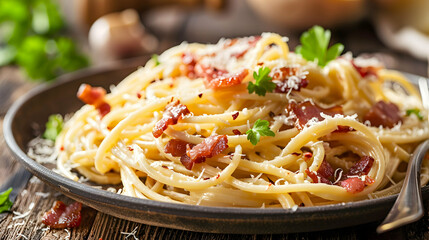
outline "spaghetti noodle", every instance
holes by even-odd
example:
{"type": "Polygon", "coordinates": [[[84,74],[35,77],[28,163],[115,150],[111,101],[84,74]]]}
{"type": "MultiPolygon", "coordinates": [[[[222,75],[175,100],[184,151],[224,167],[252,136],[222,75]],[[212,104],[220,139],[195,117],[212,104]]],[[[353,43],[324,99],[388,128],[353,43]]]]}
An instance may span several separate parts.
{"type": "MultiPolygon", "coordinates": [[[[210,45],[184,43],[168,50],[126,78],[108,94],[86,85],[80,91],[80,98],[85,99],[83,92],[88,91],[86,104],[68,120],[56,142],[58,172],[72,179],[79,180],[76,171],[92,181],[101,184],[122,184],[122,194],[136,197],[168,202],[215,206],[260,207],[277,207],[316,206],[384,196],[398,192],[401,186],[410,154],[419,142],[429,137],[427,113],[415,88],[399,73],[362,59],[354,59],[347,53],[322,68],[312,61],[308,61],[288,50],[287,39],[272,33],[265,33],[260,36],[235,39],[222,39],[216,44],[210,45]],[[272,88],[263,94],[249,91],[247,87],[263,74],[262,69],[268,73],[264,78],[272,88]],[[248,140],[249,129],[259,134],[255,145],[248,140]],[[257,124],[268,121],[266,132],[274,133],[263,135],[257,124]]],[[[422,184],[428,183],[428,160],[422,166],[422,184]]]]}

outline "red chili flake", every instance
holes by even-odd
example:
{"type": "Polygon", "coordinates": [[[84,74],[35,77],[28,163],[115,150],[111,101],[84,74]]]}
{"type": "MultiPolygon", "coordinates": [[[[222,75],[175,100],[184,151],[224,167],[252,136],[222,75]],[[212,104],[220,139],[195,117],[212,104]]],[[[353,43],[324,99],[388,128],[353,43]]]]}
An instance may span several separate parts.
{"type": "Polygon", "coordinates": [[[162,167],[166,169],[168,169],[168,167],[163,165],[162,167]]]}
{"type": "Polygon", "coordinates": [[[169,153],[173,156],[175,157],[179,157],[185,154],[186,154],[187,145],[192,145],[189,147],[193,147],[195,145],[188,143],[188,142],[177,139],[171,139],[166,145],[164,149],[165,153],[169,153]]]}
{"type": "Polygon", "coordinates": [[[233,120],[236,120],[239,115],[239,112],[236,112],[233,114],[232,115],[233,120]]]}
{"type": "Polygon", "coordinates": [[[131,147],[129,146],[127,147],[129,151],[133,151],[134,149],[131,147]]]}
{"type": "Polygon", "coordinates": [[[163,132],[167,129],[169,125],[172,125],[177,124],[178,120],[179,120],[185,115],[190,113],[190,112],[186,106],[179,103],[181,102],[177,101],[176,102],[168,104],[165,108],[163,113],[163,117],[156,123],[152,133],[155,138],[157,138],[161,136],[163,132]]]}
{"type": "Polygon", "coordinates": [[[360,160],[353,165],[348,171],[347,175],[349,176],[356,175],[358,176],[367,175],[372,167],[375,159],[370,156],[362,156],[360,160]]]}
{"type": "Polygon", "coordinates": [[[234,134],[235,135],[241,135],[242,133],[237,129],[233,129],[232,131],[234,134]]]}
{"type": "Polygon", "coordinates": [[[259,66],[261,66],[265,63],[261,62],[258,62],[257,65],[259,66]]]}
{"type": "Polygon", "coordinates": [[[295,156],[300,156],[302,154],[295,152],[291,154],[295,156]]]}
{"type": "Polygon", "coordinates": [[[357,193],[363,191],[364,187],[365,187],[365,183],[359,178],[353,177],[355,178],[349,178],[340,182],[340,186],[346,189],[347,191],[348,192],[353,193],[357,193]]]}
{"type": "Polygon", "coordinates": [[[111,106],[106,102],[104,102],[100,104],[97,108],[101,116],[102,117],[103,117],[111,111],[111,106]]]}
{"type": "Polygon", "coordinates": [[[53,228],[69,228],[78,227],[81,222],[81,212],[82,204],[78,202],[75,202],[67,206],[61,201],[55,201],[52,208],[43,215],[42,220],[43,223],[53,228]]]}
{"type": "Polygon", "coordinates": [[[365,176],[365,182],[364,180],[365,184],[365,185],[369,186],[367,185],[372,185],[375,181],[375,180],[368,176],[365,176]]]}
{"type": "Polygon", "coordinates": [[[330,116],[334,116],[337,114],[343,114],[342,107],[340,106],[336,106],[326,109],[324,109],[314,104],[309,101],[305,101],[300,103],[292,102],[289,104],[288,109],[292,111],[296,116],[298,120],[296,123],[296,127],[300,130],[302,130],[307,122],[312,119],[315,118],[319,120],[317,121],[321,121],[324,119],[321,115],[321,113],[323,113],[330,116]]]}
{"type": "Polygon", "coordinates": [[[310,158],[314,155],[310,152],[306,152],[303,154],[304,158],[310,158]]]}
{"type": "Polygon", "coordinates": [[[381,126],[389,128],[391,128],[395,125],[401,122],[402,122],[402,118],[401,118],[399,109],[397,105],[393,103],[387,103],[383,101],[379,101],[374,105],[364,117],[363,121],[369,121],[371,124],[371,126],[375,126],[377,127],[381,126]]]}
{"type": "Polygon", "coordinates": [[[61,146],[60,149],[60,151],[64,151],[64,146],[61,146]]]}
{"type": "Polygon", "coordinates": [[[217,174],[216,179],[219,179],[220,175],[221,174],[217,174]]]}
{"type": "Polygon", "coordinates": [[[140,99],[142,96],[140,92],[138,92],[137,95],[138,98],[140,99]]]}
{"type": "Polygon", "coordinates": [[[213,135],[211,136],[206,138],[200,143],[191,149],[189,148],[186,153],[191,159],[191,160],[195,162],[199,159],[204,158],[210,158],[217,155],[218,154],[227,148],[228,148],[228,143],[227,145],[228,140],[226,135],[213,135]]]}
{"type": "Polygon", "coordinates": [[[202,98],[203,94],[204,93],[201,93],[197,95],[199,96],[197,97],[202,98]]]}
{"type": "Polygon", "coordinates": [[[205,177],[205,178],[202,179],[204,180],[209,180],[210,178],[209,177],[205,177]]]}
{"type": "Polygon", "coordinates": [[[173,88],[174,86],[173,82],[172,84],[171,82],[169,85],[170,88],[173,88]]]}

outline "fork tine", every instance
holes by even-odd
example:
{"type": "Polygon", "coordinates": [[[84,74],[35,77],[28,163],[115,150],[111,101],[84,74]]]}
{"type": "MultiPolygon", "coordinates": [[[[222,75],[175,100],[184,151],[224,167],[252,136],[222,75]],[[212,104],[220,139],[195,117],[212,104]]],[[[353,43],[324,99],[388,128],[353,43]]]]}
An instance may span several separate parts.
{"type": "Polygon", "coordinates": [[[419,78],[418,82],[419,86],[420,93],[422,97],[422,99],[423,105],[425,109],[429,110],[429,88],[428,83],[429,79],[425,78],[419,78]]]}

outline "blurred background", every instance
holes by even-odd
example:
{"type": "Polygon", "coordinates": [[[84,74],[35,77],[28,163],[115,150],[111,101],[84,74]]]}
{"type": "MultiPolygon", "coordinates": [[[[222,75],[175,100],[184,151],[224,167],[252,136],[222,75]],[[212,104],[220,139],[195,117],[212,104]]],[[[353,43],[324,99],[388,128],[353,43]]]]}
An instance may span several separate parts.
{"type": "Polygon", "coordinates": [[[0,66],[18,68],[25,79],[50,80],[61,74],[89,66],[102,65],[114,61],[159,53],[184,41],[191,42],[214,43],[221,37],[229,38],[254,35],[269,31],[288,36],[290,48],[294,49],[299,42],[299,37],[303,31],[316,24],[330,29],[333,36],[332,42],[342,42],[345,46],[345,51],[352,51],[354,56],[365,54],[379,58],[387,67],[426,76],[429,51],[429,0],[229,0],[73,0],[0,0],[0,66]]]}

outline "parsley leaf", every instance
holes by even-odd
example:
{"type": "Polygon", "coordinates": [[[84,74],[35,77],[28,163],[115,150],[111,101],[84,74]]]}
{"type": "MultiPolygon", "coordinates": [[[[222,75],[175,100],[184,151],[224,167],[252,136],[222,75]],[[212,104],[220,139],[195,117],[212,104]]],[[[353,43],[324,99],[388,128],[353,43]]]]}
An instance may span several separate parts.
{"type": "Polygon", "coordinates": [[[9,189],[1,193],[0,194],[0,213],[7,211],[12,207],[13,203],[9,200],[9,196],[12,191],[12,188],[9,188],[9,189]]]}
{"type": "Polygon", "coordinates": [[[58,8],[57,1],[51,0],[0,0],[0,67],[9,64],[17,64],[31,79],[48,81],[63,73],[73,71],[89,65],[88,59],[80,53],[71,39],[62,36],[62,31],[65,26],[62,16],[58,8]]]}
{"type": "Polygon", "coordinates": [[[415,114],[421,122],[424,118],[419,109],[409,109],[407,110],[406,111],[406,115],[409,116],[412,114],[415,114]]]}
{"type": "Polygon", "coordinates": [[[53,140],[51,141],[55,141],[55,140],[61,131],[63,127],[63,120],[62,116],[58,114],[53,114],[55,115],[50,115],[47,123],[46,124],[46,129],[44,133],[43,134],[43,138],[53,140]]]}
{"type": "Polygon", "coordinates": [[[249,93],[253,93],[254,92],[259,95],[261,96],[265,96],[266,92],[271,92],[276,88],[276,84],[271,81],[272,79],[268,74],[270,73],[270,69],[267,67],[263,67],[265,68],[259,68],[258,73],[254,72],[253,77],[256,81],[255,83],[251,82],[250,81],[247,87],[249,93]]]}
{"type": "Polygon", "coordinates": [[[254,123],[253,127],[246,132],[247,136],[247,139],[254,145],[255,145],[260,141],[260,137],[263,136],[275,136],[275,133],[269,129],[269,123],[267,120],[263,120],[259,119],[254,123]]]}
{"type": "Polygon", "coordinates": [[[326,66],[329,61],[333,60],[339,56],[343,52],[344,48],[343,44],[338,43],[333,45],[332,47],[328,49],[329,42],[331,37],[331,33],[329,30],[325,30],[319,26],[314,26],[309,30],[301,35],[300,41],[302,45],[298,46],[295,50],[296,53],[301,55],[305,59],[309,61],[317,61],[317,64],[321,67],[326,66]]]}
{"type": "Polygon", "coordinates": [[[160,64],[160,62],[158,57],[160,57],[156,54],[153,54],[151,57],[151,59],[155,62],[155,66],[161,65],[160,64]]]}

